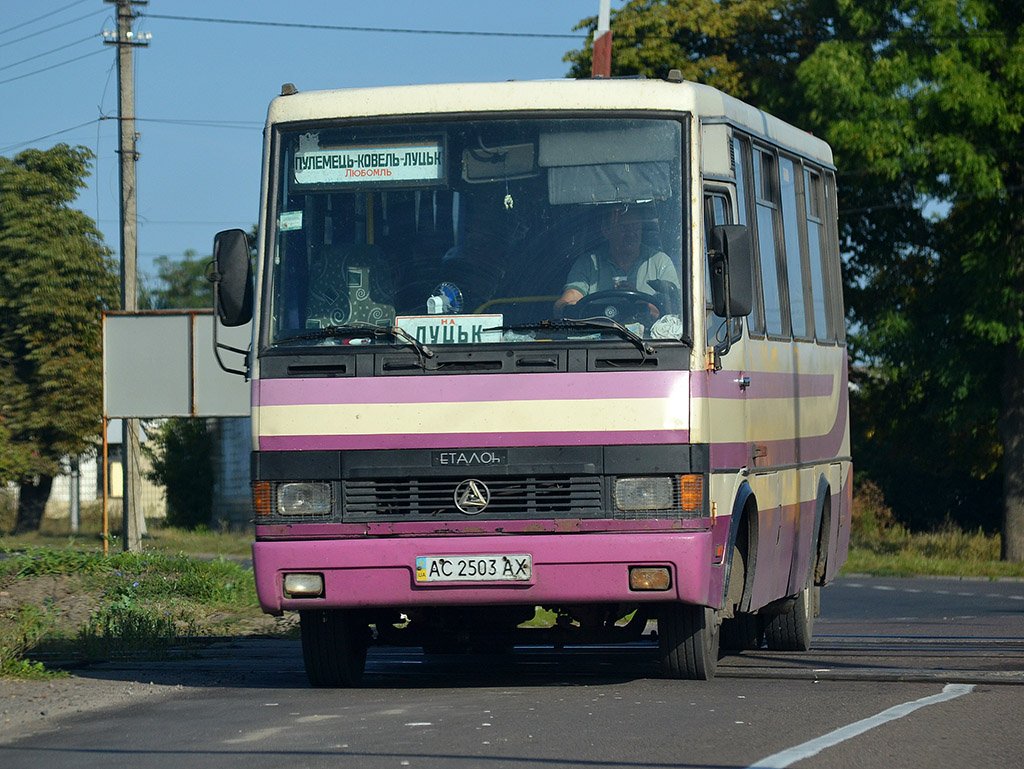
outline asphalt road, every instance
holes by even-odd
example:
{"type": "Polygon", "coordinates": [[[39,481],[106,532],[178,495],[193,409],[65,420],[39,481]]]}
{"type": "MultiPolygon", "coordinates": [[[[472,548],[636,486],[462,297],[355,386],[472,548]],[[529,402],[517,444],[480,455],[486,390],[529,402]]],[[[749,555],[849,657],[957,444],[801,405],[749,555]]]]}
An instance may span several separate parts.
{"type": "Polygon", "coordinates": [[[807,653],[748,652],[723,658],[713,682],[670,681],[659,678],[652,644],[565,649],[523,648],[506,657],[467,656],[428,657],[409,649],[371,650],[364,687],[353,690],[315,690],[307,687],[297,642],[250,641],[215,645],[197,659],[172,662],[104,664],[77,672],[80,676],[182,685],[176,694],[120,709],[61,719],[53,730],[0,747],[0,767],[293,767],[659,767],[823,767],[975,767],[1019,769],[1024,766],[1024,583],[925,579],[843,579],[824,591],[814,647],[807,653]]]}

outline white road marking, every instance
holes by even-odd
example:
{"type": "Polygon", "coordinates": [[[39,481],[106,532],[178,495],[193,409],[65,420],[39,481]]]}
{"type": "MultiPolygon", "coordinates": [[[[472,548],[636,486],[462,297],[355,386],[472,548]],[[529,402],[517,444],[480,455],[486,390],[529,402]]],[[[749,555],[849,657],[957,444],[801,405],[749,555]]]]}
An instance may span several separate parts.
{"type": "Polygon", "coordinates": [[[269,727],[271,728],[258,729],[235,738],[224,740],[224,744],[243,744],[268,740],[273,737],[286,730],[286,727],[269,727]]]}
{"type": "Polygon", "coordinates": [[[784,769],[797,761],[817,755],[821,751],[857,736],[883,724],[906,716],[920,708],[951,700],[969,693],[974,690],[974,685],[956,684],[947,684],[941,693],[892,707],[875,715],[840,728],[822,736],[760,760],[746,769],[784,769]]]}

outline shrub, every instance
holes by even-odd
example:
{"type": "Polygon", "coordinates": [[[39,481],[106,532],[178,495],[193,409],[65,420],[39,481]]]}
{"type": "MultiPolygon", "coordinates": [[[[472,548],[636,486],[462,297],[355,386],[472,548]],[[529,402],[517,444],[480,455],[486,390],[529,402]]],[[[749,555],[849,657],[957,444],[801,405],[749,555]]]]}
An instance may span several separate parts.
{"type": "Polygon", "coordinates": [[[851,544],[858,546],[870,546],[876,544],[895,528],[903,528],[897,526],[892,509],[887,505],[882,491],[879,486],[869,479],[858,479],[855,485],[851,514],[851,544]]]}
{"type": "Polygon", "coordinates": [[[146,476],[165,488],[167,503],[167,521],[169,525],[192,530],[201,526],[209,526],[212,514],[214,476],[212,464],[213,438],[205,420],[193,418],[171,418],[150,436],[150,444],[143,448],[152,460],[152,469],[146,476]]]}

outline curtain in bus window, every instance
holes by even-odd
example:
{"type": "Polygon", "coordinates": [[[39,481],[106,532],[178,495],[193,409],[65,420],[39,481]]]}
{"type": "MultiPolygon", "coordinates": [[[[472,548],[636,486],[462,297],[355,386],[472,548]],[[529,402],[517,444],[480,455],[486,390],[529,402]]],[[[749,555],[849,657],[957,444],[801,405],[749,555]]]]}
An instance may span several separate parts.
{"type": "Polygon", "coordinates": [[[804,174],[810,274],[811,289],[816,336],[820,341],[829,339],[826,311],[826,294],[823,264],[825,256],[822,247],[825,238],[824,231],[822,185],[821,176],[805,168],[804,174]]]}
{"type": "Polygon", "coordinates": [[[783,228],[792,329],[793,337],[804,338],[809,337],[804,304],[804,280],[800,250],[800,242],[798,222],[799,212],[797,202],[795,169],[792,159],[782,157],[779,162],[783,228]]]}
{"type": "Polygon", "coordinates": [[[768,334],[778,336],[783,334],[781,302],[776,253],[775,216],[777,208],[774,157],[763,151],[755,150],[755,157],[753,165],[756,200],[756,210],[761,279],[763,292],[765,328],[768,334]]]}
{"type": "Polygon", "coordinates": [[[740,139],[736,138],[734,141],[734,156],[737,192],[737,224],[744,225],[748,225],[747,216],[747,199],[746,181],[744,170],[745,165],[744,144],[740,139]]]}

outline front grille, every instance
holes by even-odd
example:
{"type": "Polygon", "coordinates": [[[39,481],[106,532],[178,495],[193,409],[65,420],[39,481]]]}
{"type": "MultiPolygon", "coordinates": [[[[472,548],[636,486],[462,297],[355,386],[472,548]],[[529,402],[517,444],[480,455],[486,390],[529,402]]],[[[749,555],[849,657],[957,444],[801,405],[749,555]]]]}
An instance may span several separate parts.
{"type": "MultiPolygon", "coordinates": [[[[458,510],[455,503],[456,488],[463,479],[452,478],[425,477],[421,478],[359,480],[343,480],[344,520],[349,522],[463,519],[467,516],[458,510]]],[[[490,501],[482,511],[472,517],[480,519],[517,519],[539,517],[598,517],[602,510],[603,493],[601,477],[592,476],[489,477],[484,481],[490,493],[490,501]]]]}

